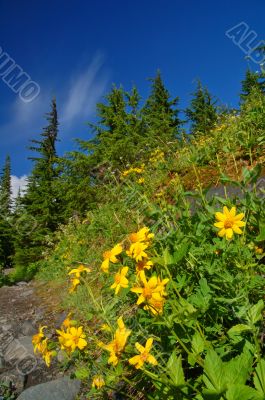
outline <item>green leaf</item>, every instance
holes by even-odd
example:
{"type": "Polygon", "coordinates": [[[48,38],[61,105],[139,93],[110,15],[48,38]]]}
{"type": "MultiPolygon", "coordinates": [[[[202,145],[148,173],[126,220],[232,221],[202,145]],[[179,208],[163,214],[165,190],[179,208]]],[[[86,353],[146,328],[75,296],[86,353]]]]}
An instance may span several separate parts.
{"type": "Polygon", "coordinates": [[[265,361],[263,358],[258,364],[255,370],[254,381],[255,388],[260,392],[265,395],[265,361]]]}
{"type": "Polygon", "coordinates": [[[263,300],[259,300],[259,302],[253,306],[248,310],[248,319],[253,325],[262,319],[262,312],[264,308],[264,304],[263,300]]]}
{"type": "Polygon", "coordinates": [[[189,244],[187,242],[183,242],[174,253],[173,258],[175,264],[179,263],[186,255],[188,251],[189,247],[189,244]]]}
{"type": "Polygon", "coordinates": [[[200,332],[196,332],[193,336],[192,341],[192,348],[193,352],[197,355],[202,353],[204,350],[205,345],[204,340],[202,337],[199,333],[200,332]]]}
{"type": "Polygon", "coordinates": [[[263,396],[254,389],[248,386],[243,385],[239,384],[233,384],[235,385],[231,385],[227,391],[226,395],[226,399],[229,400],[263,400],[264,398],[263,396]]]}
{"type": "Polygon", "coordinates": [[[265,222],[263,221],[261,222],[260,220],[259,225],[259,229],[260,233],[259,234],[256,238],[255,240],[258,242],[264,241],[265,239],[265,222]]]}
{"type": "Polygon", "coordinates": [[[240,384],[244,385],[249,377],[252,370],[252,366],[253,356],[249,350],[245,345],[243,352],[239,355],[227,362],[223,363],[224,367],[224,375],[227,386],[234,384],[240,384]]]}
{"type": "Polygon", "coordinates": [[[237,324],[239,325],[235,325],[227,332],[230,337],[236,335],[240,335],[244,332],[252,330],[248,325],[244,324],[237,324]]]}
{"type": "Polygon", "coordinates": [[[210,391],[206,391],[206,393],[214,395],[214,394],[218,394],[218,395],[223,393],[225,389],[224,372],[223,363],[221,359],[213,349],[208,350],[205,360],[203,380],[206,386],[210,391]]]}
{"type": "Polygon", "coordinates": [[[167,366],[167,372],[172,382],[175,387],[180,387],[185,385],[185,379],[183,370],[182,365],[182,361],[181,354],[178,358],[175,350],[174,350],[171,355],[168,361],[167,366]]]}
{"type": "Polygon", "coordinates": [[[167,266],[168,265],[174,264],[174,259],[173,255],[169,253],[169,249],[167,248],[166,248],[163,253],[163,265],[167,266]]]}
{"type": "Polygon", "coordinates": [[[204,351],[205,345],[204,340],[198,331],[193,335],[192,340],[192,353],[190,353],[188,357],[188,361],[191,366],[193,366],[196,364],[198,356],[204,351]]]}

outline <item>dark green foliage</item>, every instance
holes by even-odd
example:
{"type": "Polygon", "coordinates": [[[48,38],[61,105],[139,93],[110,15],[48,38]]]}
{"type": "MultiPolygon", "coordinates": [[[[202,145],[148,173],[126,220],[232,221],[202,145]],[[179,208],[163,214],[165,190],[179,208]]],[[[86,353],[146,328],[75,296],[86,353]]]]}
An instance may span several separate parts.
{"type": "Polygon", "coordinates": [[[90,163],[92,168],[98,168],[100,174],[103,166],[112,166],[112,168],[120,168],[133,161],[137,152],[139,147],[141,122],[138,109],[140,99],[137,90],[134,88],[131,93],[125,92],[123,88],[113,86],[112,90],[105,98],[105,102],[97,104],[97,114],[99,119],[97,124],[89,124],[92,130],[96,134],[95,138],[87,143],[82,142],[82,147],[91,153],[90,163]]]}
{"type": "Polygon", "coordinates": [[[246,71],[246,75],[245,78],[242,82],[242,91],[240,97],[242,102],[246,101],[247,98],[253,90],[259,91],[264,94],[265,94],[265,81],[264,77],[262,73],[254,72],[249,69],[246,71]]]}
{"type": "Polygon", "coordinates": [[[43,130],[40,140],[32,140],[33,145],[29,148],[39,156],[30,157],[34,164],[31,175],[28,180],[28,184],[26,193],[21,200],[23,207],[20,203],[20,211],[16,210],[18,214],[17,218],[19,222],[16,232],[16,240],[15,245],[16,249],[15,258],[15,262],[17,266],[24,266],[31,262],[38,260],[42,255],[45,237],[54,231],[61,220],[61,213],[60,200],[57,191],[57,182],[59,175],[57,165],[56,144],[58,132],[58,122],[56,104],[55,98],[52,102],[52,107],[51,112],[47,114],[48,126],[43,130]]]}
{"type": "Polygon", "coordinates": [[[214,126],[217,120],[217,110],[216,103],[206,87],[203,87],[200,81],[198,81],[197,88],[193,95],[194,97],[191,102],[190,106],[185,111],[189,121],[191,122],[191,132],[195,135],[208,134],[214,126]]]}
{"type": "Polygon", "coordinates": [[[6,160],[0,180],[0,265],[6,267],[10,267],[12,262],[12,257],[14,249],[13,246],[13,234],[11,216],[12,203],[11,192],[11,167],[10,158],[11,157],[7,156],[6,160]]]}
{"type": "Polygon", "coordinates": [[[153,148],[166,144],[171,141],[176,139],[176,137],[179,132],[180,121],[179,118],[179,111],[177,107],[179,99],[177,97],[171,100],[170,99],[170,95],[163,82],[160,72],[158,70],[156,77],[151,79],[151,93],[144,106],[142,112],[145,130],[145,134],[153,144],[153,148]]]}

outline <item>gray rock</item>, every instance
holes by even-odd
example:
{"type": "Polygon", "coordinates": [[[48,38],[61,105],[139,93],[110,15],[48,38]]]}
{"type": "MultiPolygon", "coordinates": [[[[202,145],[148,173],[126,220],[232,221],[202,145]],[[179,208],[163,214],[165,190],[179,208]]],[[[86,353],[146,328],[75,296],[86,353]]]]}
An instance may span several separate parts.
{"type": "Polygon", "coordinates": [[[56,329],[60,329],[61,326],[64,321],[67,317],[67,313],[66,312],[62,312],[57,318],[55,322],[55,325],[56,329]]]}
{"type": "Polygon", "coordinates": [[[36,334],[37,330],[32,321],[33,320],[25,320],[21,326],[20,331],[24,336],[31,336],[35,334],[36,334]]]}
{"type": "Polygon", "coordinates": [[[80,390],[81,382],[77,380],[72,380],[66,377],[63,378],[44,383],[34,386],[30,387],[20,394],[17,400],[74,400],[79,392],[80,390]]]}
{"type": "Polygon", "coordinates": [[[22,337],[19,339],[14,339],[7,347],[4,352],[4,357],[5,361],[10,363],[11,361],[13,362],[23,360],[24,358],[30,356],[28,355],[34,356],[34,351],[32,343],[32,337],[30,336],[24,336],[26,337],[22,337]]]}
{"type": "Polygon", "coordinates": [[[34,291],[33,289],[24,289],[26,290],[22,290],[24,291],[20,293],[20,297],[29,297],[29,298],[33,295],[34,291]]]}
{"type": "Polygon", "coordinates": [[[5,372],[6,366],[6,364],[4,359],[1,355],[0,358],[0,372],[1,374],[4,370],[5,372]]]}

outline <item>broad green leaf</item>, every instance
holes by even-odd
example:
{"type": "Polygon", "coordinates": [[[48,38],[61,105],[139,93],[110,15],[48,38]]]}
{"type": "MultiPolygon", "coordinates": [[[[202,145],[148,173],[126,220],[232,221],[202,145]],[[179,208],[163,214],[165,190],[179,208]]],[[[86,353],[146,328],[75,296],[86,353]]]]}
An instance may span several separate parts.
{"type": "Polygon", "coordinates": [[[175,350],[174,350],[171,355],[168,361],[167,366],[167,372],[174,386],[179,387],[184,386],[185,384],[185,379],[183,370],[182,365],[182,361],[181,354],[178,358],[175,350]]]}
{"type": "Polygon", "coordinates": [[[250,329],[252,328],[245,324],[239,324],[235,325],[227,332],[229,336],[240,335],[244,332],[252,330],[250,329]]]}
{"type": "Polygon", "coordinates": [[[263,358],[258,364],[255,370],[254,381],[255,388],[260,392],[264,394],[265,396],[265,361],[263,358]]]}
{"type": "Polygon", "coordinates": [[[183,242],[179,247],[174,253],[173,258],[175,264],[176,264],[182,260],[186,255],[188,251],[189,248],[189,244],[187,242],[183,242]]]}
{"type": "Polygon", "coordinates": [[[253,325],[262,319],[262,312],[264,308],[264,304],[263,300],[259,300],[259,302],[253,306],[248,310],[248,319],[253,325]]]}
{"type": "Polygon", "coordinates": [[[205,345],[204,340],[199,333],[200,332],[196,332],[193,336],[192,341],[192,348],[193,352],[197,355],[202,353],[204,350],[205,345]]]}
{"type": "Polygon", "coordinates": [[[244,385],[249,377],[252,370],[252,365],[253,357],[248,349],[245,346],[243,353],[227,362],[223,362],[224,371],[224,375],[227,386],[234,384],[240,384],[244,385]]]}
{"type": "MultiPolygon", "coordinates": [[[[204,367],[204,372],[203,379],[206,386],[211,392],[213,394],[221,394],[224,392],[225,388],[224,372],[223,363],[221,359],[214,350],[210,349],[207,353],[205,360],[204,367]]],[[[210,395],[209,391],[206,392],[210,395]]]]}
{"type": "Polygon", "coordinates": [[[229,387],[226,393],[226,399],[229,400],[263,400],[264,398],[263,396],[254,389],[248,386],[243,385],[239,384],[234,384],[229,387]]]}

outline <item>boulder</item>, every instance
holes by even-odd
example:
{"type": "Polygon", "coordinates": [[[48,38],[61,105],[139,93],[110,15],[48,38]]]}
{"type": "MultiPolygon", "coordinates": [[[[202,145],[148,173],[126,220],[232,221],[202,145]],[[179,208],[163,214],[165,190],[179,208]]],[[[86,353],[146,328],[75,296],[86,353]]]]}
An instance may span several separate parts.
{"type": "Polygon", "coordinates": [[[72,380],[67,377],[62,378],[58,379],[52,381],[33,386],[27,389],[20,394],[17,400],[75,400],[76,397],[80,390],[81,382],[77,380],[72,380]]]}

